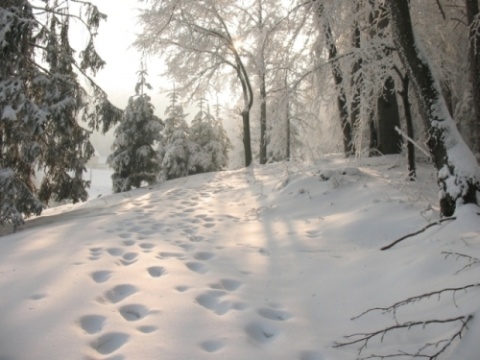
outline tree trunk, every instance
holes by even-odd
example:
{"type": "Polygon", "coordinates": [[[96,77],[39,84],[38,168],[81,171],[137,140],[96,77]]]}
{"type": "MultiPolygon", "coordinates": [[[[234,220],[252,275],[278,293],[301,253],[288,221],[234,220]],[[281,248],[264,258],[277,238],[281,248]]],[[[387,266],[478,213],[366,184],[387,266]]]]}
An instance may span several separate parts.
{"type": "Polygon", "coordinates": [[[337,105],[339,113],[341,128],[342,128],[344,152],[346,157],[352,156],[354,152],[353,147],[352,127],[349,121],[349,116],[347,100],[343,83],[343,76],[337,57],[337,48],[333,37],[333,33],[327,19],[323,19],[323,5],[317,0],[311,0],[316,10],[315,15],[319,24],[323,20],[323,30],[325,37],[326,45],[328,52],[328,59],[332,65],[332,73],[337,90],[337,105]]]}
{"type": "Polygon", "coordinates": [[[291,154],[291,133],[290,114],[290,106],[289,101],[287,98],[286,111],[286,160],[290,162],[291,154]]]}
{"type": "Polygon", "coordinates": [[[377,149],[383,154],[397,154],[401,153],[402,147],[402,140],[400,134],[396,131],[396,127],[400,127],[400,121],[398,104],[396,96],[395,85],[393,78],[389,77],[385,82],[383,89],[383,94],[377,100],[377,141],[377,149]]]}
{"type": "MultiPolygon", "coordinates": [[[[353,90],[353,94],[351,103],[350,118],[350,122],[352,129],[356,129],[360,120],[361,99],[361,95],[363,86],[363,73],[359,73],[362,70],[363,60],[360,55],[354,62],[352,67],[351,74],[351,85],[353,90]]],[[[352,38],[352,45],[354,49],[360,53],[361,45],[361,32],[358,20],[357,19],[354,23],[352,38]]],[[[356,12],[359,13],[361,6],[361,1],[355,1],[356,12]]],[[[355,153],[355,145],[352,141],[352,153],[355,153]]]]}
{"type": "Polygon", "coordinates": [[[426,56],[420,53],[415,41],[409,8],[408,0],[384,0],[389,12],[394,39],[401,59],[411,78],[413,87],[417,93],[426,117],[425,121],[428,125],[428,132],[429,138],[427,144],[437,170],[437,177],[440,188],[440,210],[442,215],[451,216],[459,203],[473,203],[478,204],[477,192],[480,188],[480,169],[473,154],[461,137],[448,111],[439,87],[426,60],[426,56]]]}
{"type": "Polygon", "coordinates": [[[466,0],[466,10],[469,29],[469,48],[470,76],[472,85],[473,99],[475,114],[475,127],[476,131],[475,142],[475,151],[480,152],[480,36],[479,27],[474,24],[475,17],[479,14],[480,10],[479,9],[478,0],[466,0]]]}
{"type": "Polygon", "coordinates": [[[328,52],[329,56],[327,60],[332,61],[332,73],[334,80],[338,92],[337,97],[337,104],[343,136],[344,153],[345,153],[346,158],[354,154],[353,147],[352,128],[349,119],[349,115],[345,90],[343,86],[343,75],[338,62],[336,59],[338,52],[333,37],[332,30],[328,23],[325,23],[324,28],[326,39],[328,52]]]}
{"type": "MultiPolygon", "coordinates": [[[[378,97],[376,106],[377,110],[376,114],[377,142],[377,150],[383,154],[397,154],[401,153],[402,147],[402,136],[396,131],[396,127],[400,127],[400,119],[398,103],[396,95],[395,83],[393,77],[388,77],[385,81],[380,96],[378,97]]],[[[370,11],[370,19],[371,31],[370,36],[384,39],[389,35],[389,19],[383,6],[378,9],[370,11]]],[[[389,50],[384,50],[381,57],[391,57],[393,53],[389,50]]]]}
{"type": "Polygon", "coordinates": [[[243,139],[245,158],[245,166],[248,167],[252,162],[251,138],[250,131],[250,115],[249,111],[244,110],[241,114],[242,115],[243,125],[243,139]]]}
{"type": "Polygon", "coordinates": [[[267,139],[266,135],[267,129],[267,103],[266,84],[265,73],[263,72],[260,77],[260,99],[261,103],[260,106],[260,147],[259,160],[260,164],[267,164],[267,139]]]}
{"type": "Polygon", "coordinates": [[[403,102],[404,112],[407,130],[407,135],[410,139],[407,143],[407,149],[408,171],[408,177],[410,181],[414,181],[416,178],[415,148],[412,142],[414,138],[414,133],[413,122],[410,105],[409,98],[409,88],[410,80],[408,74],[404,74],[406,76],[402,77],[403,89],[400,93],[403,102]]]}

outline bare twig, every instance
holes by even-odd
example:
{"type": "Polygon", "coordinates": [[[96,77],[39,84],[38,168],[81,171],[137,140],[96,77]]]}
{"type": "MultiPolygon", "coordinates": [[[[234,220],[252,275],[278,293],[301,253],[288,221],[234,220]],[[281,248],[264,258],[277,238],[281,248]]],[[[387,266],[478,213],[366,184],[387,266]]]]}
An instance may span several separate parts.
{"type": "Polygon", "coordinates": [[[456,220],[456,217],[450,217],[446,218],[443,218],[433,223],[431,223],[427,225],[423,228],[413,233],[408,234],[404,236],[381,248],[382,251],[390,249],[398,243],[410,237],[416,236],[417,235],[425,231],[431,227],[436,225],[440,225],[443,222],[447,221],[456,220]]]}
{"type": "Polygon", "coordinates": [[[457,338],[461,338],[462,334],[468,329],[468,324],[473,318],[472,314],[446,319],[436,319],[424,321],[418,321],[408,322],[401,324],[397,324],[377,331],[352,334],[345,337],[347,339],[353,339],[333,345],[337,348],[355,345],[359,345],[359,355],[365,350],[371,340],[378,338],[379,342],[383,342],[386,335],[394,331],[401,330],[409,330],[413,328],[420,328],[424,329],[430,325],[440,325],[460,323],[459,328],[451,335],[443,339],[427,344],[414,353],[399,351],[395,353],[379,355],[375,353],[365,357],[359,357],[360,360],[371,359],[382,359],[408,356],[414,358],[424,358],[430,360],[436,360],[457,338]],[[435,349],[434,353],[426,353],[431,349],[435,349]]]}
{"type": "Polygon", "coordinates": [[[371,312],[376,311],[380,311],[384,313],[393,313],[394,317],[397,309],[402,306],[413,303],[418,302],[422,300],[431,298],[432,296],[436,296],[440,297],[443,293],[452,293],[454,298],[454,304],[455,302],[455,294],[460,291],[466,291],[472,288],[480,287],[480,283],[476,283],[458,287],[446,288],[430,292],[408,298],[395,303],[387,307],[378,307],[369,309],[358,315],[352,318],[353,321],[371,312]]]}
{"type": "Polygon", "coordinates": [[[469,255],[456,252],[449,252],[445,251],[441,253],[444,254],[446,258],[450,256],[454,256],[458,259],[465,259],[470,262],[454,274],[457,274],[467,269],[480,265],[480,259],[469,255]]]}

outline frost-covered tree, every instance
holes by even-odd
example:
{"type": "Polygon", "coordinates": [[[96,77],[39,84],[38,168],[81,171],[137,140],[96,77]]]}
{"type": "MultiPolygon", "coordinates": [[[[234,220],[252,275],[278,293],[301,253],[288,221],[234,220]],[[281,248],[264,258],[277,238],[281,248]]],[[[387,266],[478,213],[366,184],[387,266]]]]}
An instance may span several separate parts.
{"type": "Polygon", "coordinates": [[[224,0],[220,1],[212,0],[203,1],[191,0],[148,0],[149,7],[143,11],[140,20],[143,30],[136,42],[137,46],[150,53],[159,54],[164,58],[168,69],[168,74],[173,77],[191,94],[201,90],[200,94],[218,78],[225,84],[225,78],[234,79],[235,87],[240,90],[234,93],[241,94],[242,104],[241,110],[245,166],[249,166],[252,161],[250,126],[250,115],[253,104],[254,96],[249,73],[246,68],[246,60],[241,56],[238,46],[241,38],[238,32],[239,20],[235,17],[239,12],[239,2],[235,0],[224,0]]]}
{"type": "Polygon", "coordinates": [[[0,3],[0,114],[0,223],[12,223],[16,226],[22,223],[25,216],[39,214],[50,199],[78,201],[85,199],[87,182],[81,178],[85,163],[92,152],[92,148],[88,141],[88,132],[77,123],[79,118],[86,120],[89,126],[98,128],[102,122],[105,128],[118,118],[118,112],[108,101],[104,92],[92,81],[87,72],[96,73],[105,64],[96,52],[93,41],[101,20],[105,18],[93,4],[76,1],[50,1],[41,3],[24,0],[5,0],[0,3]],[[76,59],[68,40],[71,20],[80,20],[89,35],[89,41],[76,59]],[[34,184],[36,166],[45,173],[40,193],[34,184]],[[88,96],[79,84],[79,73],[93,90],[93,96],[88,96]],[[80,15],[72,15],[69,8],[73,4],[81,10],[80,15]]]}
{"type": "Polygon", "coordinates": [[[154,113],[154,106],[152,105],[150,96],[146,94],[145,90],[151,88],[146,79],[147,73],[143,68],[138,72],[139,77],[138,82],[135,88],[135,95],[131,97],[125,110],[121,121],[115,131],[115,140],[112,147],[113,153],[109,156],[108,161],[114,171],[112,175],[113,191],[118,192],[129,191],[133,187],[138,188],[144,183],[152,184],[156,181],[160,168],[160,160],[155,147],[161,140],[161,132],[163,129],[163,122],[154,113]]]}
{"type": "Polygon", "coordinates": [[[193,144],[189,141],[189,129],[185,119],[187,115],[184,114],[183,107],[179,102],[179,95],[174,89],[169,95],[170,103],[165,112],[166,116],[164,122],[165,126],[163,134],[163,140],[158,149],[159,155],[162,159],[160,178],[166,180],[187,176],[193,167],[190,157],[191,153],[195,151],[193,144]]]}
{"type": "Polygon", "coordinates": [[[217,171],[225,169],[228,163],[228,152],[231,147],[231,143],[227,136],[219,117],[215,118],[210,112],[208,105],[204,104],[203,98],[200,102],[200,109],[192,121],[190,128],[190,140],[198,150],[191,154],[191,162],[193,169],[193,173],[197,173],[217,171]]]}
{"type": "Polygon", "coordinates": [[[44,59],[52,76],[46,84],[42,101],[43,108],[47,109],[49,115],[43,126],[43,130],[46,135],[41,144],[43,156],[39,160],[39,164],[45,173],[38,194],[39,198],[47,204],[53,196],[54,201],[72,200],[73,202],[84,201],[89,197],[86,190],[90,183],[83,178],[83,174],[86,170],[86,163],[95,151],[89,141],[89,131],[81,127],[77,120],[84,103],[84,93],[78,81],[74,68],[73,50],[68,41],[69,17],[62,18],[53,14],[50,23],[50,30],[46,37],[46,48],[50,50],[45,55],[44,59]]]}
{"type": "Polygon", "coordinates": [[[438,173],[437,177],[440,188],[440,206],[442,215],[451,216],[454,212],[457,205],[464,203],[472,203],[479,204],[480,180],[480,169],[473,154],[460,135],[450,114],[436,78],[425,55],[416,44],[408,0],[386,0],[385,3],[391,18],[395,43],[398,47],[400,56],[411,77],[413,85],[422,106],[424,117],[424,121],[428,129],[429,138],[427,143],[438,173]]]}

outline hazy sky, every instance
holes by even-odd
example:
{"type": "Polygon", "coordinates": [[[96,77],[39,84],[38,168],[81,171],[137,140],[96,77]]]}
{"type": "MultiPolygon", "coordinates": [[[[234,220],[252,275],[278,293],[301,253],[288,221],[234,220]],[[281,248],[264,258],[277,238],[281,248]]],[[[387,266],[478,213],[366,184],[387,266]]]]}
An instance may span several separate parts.
{"type": "MultiPolygon", "coordinates": [[[[96,42],[98,50],[101,56],[107,63],[106,67],[98,73],[96,80],[108,94],[111,101],[120,108],[125,108],[129,97],[133,95],[137,78],[137,72],[140,68],[140,54],[133,48],[132,44],[135,39],[135,34],[139,32],[140,28],[137,23],[138,8],[143,4],[135,0],[122,0],[118,1],[108,0],[89,0],[98,6],[99,10],[109,17],[101,24],[96,42]]],[[[165,105],[165,100],[159,94],[160,79],[158,75],[161,71],[158,64],[151,60],[148,65],[149,81],[153,87],[150,95],[155,106],[157,115],[163,117],[165,105]]]]}

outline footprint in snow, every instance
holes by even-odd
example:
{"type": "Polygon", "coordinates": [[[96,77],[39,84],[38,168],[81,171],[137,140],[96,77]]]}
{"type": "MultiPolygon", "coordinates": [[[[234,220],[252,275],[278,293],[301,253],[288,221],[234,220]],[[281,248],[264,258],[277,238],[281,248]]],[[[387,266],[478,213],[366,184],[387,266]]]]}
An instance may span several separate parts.
{"type": "Polygon", "coordinates": [[[127,247],[135,245],[136,242],[133,240],[126,240],[122,242],[124,246],[128,246],[127,247]]]}
{"type": "Polygon", "coordinates": [[[125,320],[130,322],[137,321],[144,318],[152,312],[149,309],[142,305],[136,304],[129,304],[131,305],[126,305],[121,307],[119,310],[120,313],[125,320]]]}
{"type": "Polygon", "coordinates": [[[121,260],[120,261],[122,265],[127,266],[131,265],[139,260],[137,259],[138,255],[138,254],[134,252],[128,252],[123,255],[121,260]]]}
{"type": "Polygon", "coordinates": [[[147,325],[145,326],[141,326],[137,328],[137,330],[144,334],[147,334],[155,332],[158,328],[154,326],[147,325]]]}
{"type": "Polygon", "coordinates": [[[200,347],[205,351],[211,353],[216,352],[220,350],[225,347],[225,346],[224,342],[217,340],[208,340],[200,343],[200,347]]]}
{"type": "Polygon", "coordinates": [[[102,283],[108,281],[110,278],[112,273],[111,271],[103,270],[99,270],[101,271],[96,271],[92,273],[91,272],[91,277],[94,282],[97,283],[102,283]]]}
{"type": "Polygon", "coordinates": [[[213,312],[218,315],[223,315],[227,313],[231,310],[236,310],[241,311],[246,309],[248,307],[244,303],[225,300],[220,299],[226,295],[227,295],[227,292],[222,290],[210,290],[200,295],[195,298],[196,302],[203,307],[213,312]]]}
{"type": "Polygon", "coordinates": [[[127,239],[131,237],[132,235],[132,233],[128,232],[121,232],[123,233],[119,233],[118,236],[123,239],[127,239]]]}
{"type": "Polygon", "coordinates": [[[196,273],[200,274],[204,274],[208,272],[209,270],[209,268],[203,264],[199,262],[187,262],[185,264],[188,269],[196,273]]]}
{"type": "Polygon", "coordinates": [[[235,291],[236,290],[243,285],[243,282],[239,281],[240,280],[231,279],[225,278],[227,279],[222,279],[217,283],[212,284],[209,286],[213,289],[221,290],[225,290],[231,292],[235,291]]]}
{"type": "Polygon", "coordinates": [[[177,243],[177,247],[178,245],[179,247],[184,249],[186,252],[187,250],[187,252],[192,250],[195,249],[195,245],[190,244],[186,243],[177,243]]]}
{"type": "Polygon", "coordinates": [[[196,260],[207,261],[215,257],[215,254],[211,252],[198,252],[194,254],[194,257],[196,260]]]}
{"type": "Polygon", "coordinates": [[[261,322],[252,322],[245,327],[245,332],[250,339],[257,343],[262,344],[266,344],[271,342],[275,340],[279,336],[281,332],[275,327],[269,324],[261,322]]]}
{"type": "Polygon", "coordinates": [[[163,267],[159,266],[148,267],[147,270],[148,272],[151,277],[156,278],[160,277],[166,274],[167,274],[167,270],[163,267]]]}
{"type": "Polygon", "coordinates": [[[111,248],[109,248],[106,250],[110,255],[115,256],[121,256],[124,252],[125,251],[121,248],[115,247],[111,248]]]}
{"type": "Polygon", "coordinates": [[[130,336],[128,334],[117,332],[113,332],[101,336],[95,340],[90,343],[90,346],[100,354],[107,355],[112,353],[117,350],[121,347],[128,342],[130,336]]]}
{"type": "Polygon", "coordinates": [[[174,288],[176,289],[176,290],[181,293],[188,291],[190,288],[189,286],[181,285],[174,288]]]}
{"type": "Polygon", "coordinates": [[[154,244],[150,243],[143,243],[139,245],[139,246],[142,250],[144,253],[151,252],[152,250],[155,246],[154,244]]]}
{"type": "Polygon", "coordinates": [[[105,324],[106,318],[106,317],[98,315],[87,315],[82,317],[79,319],[79,323],[80,327],[87,333],[90,334],[96,334],[101,332],[105,324]]]}
{"type": "Polygon", "coordinates": [[[176,258],[180,260],[181,260],[185,259],[185,255],[181,253],[173,252],[160,252],[157,257],[157,258],[161,259],[172,258],[176,258]]]}
{"type": "Polygon", "coordinates": [[[289,312],[284,310],[275,309],[271,308],[261,308],[257,310],[257,313],[261,316],[267,319],[277,321],[285,321],[289,319],[294,316],[289,312]]]}
{"type": "Polygon", "coordinates": [[[190,237],[190,241],[193,242],[201,242],[205,240],[205,237],[200,235],[191,235],[190,237]]]}
{"type": "Polygon", "coordinates": [[[90,260],[97,260],[100,258],[103,251],[103,248],[101,247],[95,247],[89,249],[90,256],[87,258],[90,260]]]}
{"type": "Polygon", "coordinates": [[[121,284],[123,285],[118,285],[113,288],[105,293],[105,298],[112,303],[117,303],[123,300],[137,292],[138,290],[135,286],[128,284],[121,284]]]}

